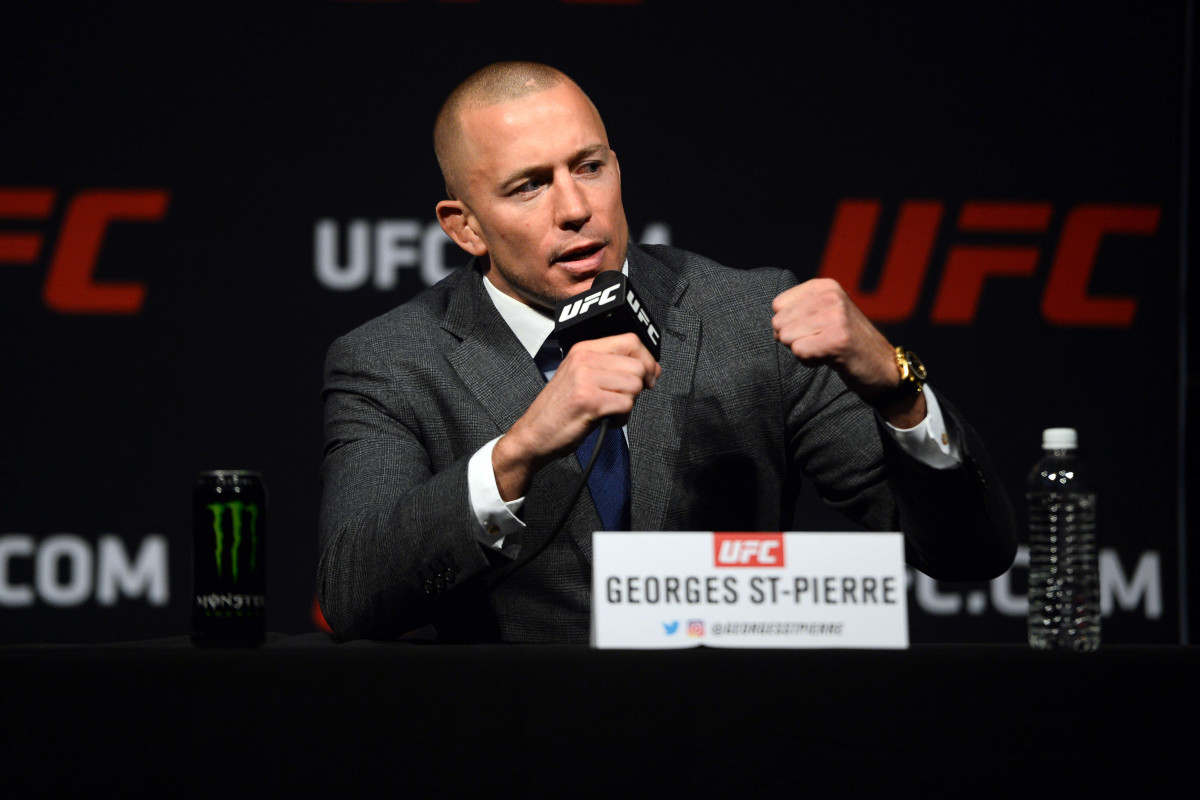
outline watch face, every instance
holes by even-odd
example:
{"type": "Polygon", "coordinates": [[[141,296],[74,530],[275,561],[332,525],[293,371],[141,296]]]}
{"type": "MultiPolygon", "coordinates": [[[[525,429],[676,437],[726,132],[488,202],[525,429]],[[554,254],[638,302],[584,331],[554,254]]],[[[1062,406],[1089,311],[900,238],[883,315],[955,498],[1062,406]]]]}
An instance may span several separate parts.
{"type": "Polygon", "coordinates": [[[913,375],[919,381],[925,381],[927,376],[927,371],[925,366],[918,356],[912,350],[904,350],[904,358],[909,362],[910,368],[913,375]]]}

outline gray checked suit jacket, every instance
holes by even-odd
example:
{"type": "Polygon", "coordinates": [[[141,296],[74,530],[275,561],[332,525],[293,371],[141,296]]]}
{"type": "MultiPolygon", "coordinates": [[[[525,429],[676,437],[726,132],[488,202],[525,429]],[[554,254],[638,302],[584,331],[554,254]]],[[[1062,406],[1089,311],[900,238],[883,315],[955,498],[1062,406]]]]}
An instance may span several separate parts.
{"type": "MultiPolygon", "coordinates": [[[[326,443],[322,474],[318,595],[325,618],[340,638],[393,638],[431,622],[443,641],[588,641],[592,534],[600,522],[586,490],[570,511],[563,531],[537,559],[493,587],[521,550],[544,542],[582,471],[574,457],[562,458],[537,474],[523,504],[526,530],[497,553],[479,545],[468,497],[467,462],[473,453],[514,424],[545,384],[536,366],[487,297],[474,262],[413,299],[337,340],[328,353],[324,392],[326,443]]],[[[966,462],[959,469],[934,470],[907,457],[880,429],[876,414],[849,391],[830,368],[806,368],[772,338],[770,302],[796,280],[790,272],[768,269],[741,272],[676,248],[630,246],[630,275],[662,333],[661,379],[638,398],[628,424],[631,455],[632,530],[798,530],[805,522],[791,519],[802,480],[812,480],[826,502],[873,530],[903,530],[909,564],[941,580],[987,579],[1007,570],[1016,551],[1012,509],[975,434],[938,395],[966,462]]]]}

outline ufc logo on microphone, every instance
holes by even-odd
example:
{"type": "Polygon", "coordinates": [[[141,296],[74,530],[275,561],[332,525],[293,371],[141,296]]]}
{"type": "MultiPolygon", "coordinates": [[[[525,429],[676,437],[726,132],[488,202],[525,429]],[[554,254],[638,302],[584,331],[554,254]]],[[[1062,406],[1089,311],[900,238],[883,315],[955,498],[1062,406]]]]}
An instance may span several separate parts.
{"type": "Polygon", "coordinates": [[[573,318],[579,314],[586,312],[592,305],[601,306],[609,304],[618,298],[619,284],[615,284],[608,287],[601,292],[595,292],[585,296],[582,300],[578,300],[574,303],[563,308],[558,321],[563,322],[573,318]]]}
{"type": "Polygon", "coordinates": [[[628,305],[636,314],[639,321],[646,326],[649,337],[655,344],[659,344],[660,338],[659,333],[651,321],[646,311],[643,307],[633,291],[629,290],[626,296],[626,301],[628,305]]]}
{"type": "Polygon", "coordinates": [[[714,564],[719,567],[785,567],[785,562],[783,533],[714,533],[714,564]]]}

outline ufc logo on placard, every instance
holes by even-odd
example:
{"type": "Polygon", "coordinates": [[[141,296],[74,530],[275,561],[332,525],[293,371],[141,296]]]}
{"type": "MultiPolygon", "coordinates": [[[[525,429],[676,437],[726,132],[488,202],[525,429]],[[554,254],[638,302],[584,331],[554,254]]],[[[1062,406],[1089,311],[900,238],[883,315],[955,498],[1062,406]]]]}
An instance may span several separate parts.
{"type": "MultiPolygon", "coordinates": [[[[143,283],[97,281],[95,273],[104,240],[110,225],[116,222],[157,222],[165,216],[170,193],[157,189],[92,189],[78,192],[67,201],[43,288],[43,301],[47,307],[60,313],[132,315],[142,311],[147,289],[143,283]]],[[[47,220],[50,216],[58,194],[53,189],[0,187],[0,220],[47,220]]],[[[0,230],[0,264],[34,264],[41,258],[46,237],[40,232],[0,230]]]]}
{"type": "Polygon", "coordinates": [[[783,533],[714,533],[714,564],[719,567],[785,567],[785,562],[783,533]]]}

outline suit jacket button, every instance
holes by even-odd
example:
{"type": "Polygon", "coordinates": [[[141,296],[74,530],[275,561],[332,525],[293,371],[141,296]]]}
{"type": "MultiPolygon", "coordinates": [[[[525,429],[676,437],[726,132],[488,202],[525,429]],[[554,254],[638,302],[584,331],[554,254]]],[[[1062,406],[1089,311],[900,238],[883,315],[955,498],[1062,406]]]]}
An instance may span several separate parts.
{"type": "Polygon", "coordinates": [[[423,590],[426,595],[430,595],[434,592],[434,587],[432,581],[426,579],[423,584],[423,590]]]}
{"type": "Polygon", "coordinates": [[[443,580],[448,584],[454,582],[456,575],[450,568],[446,568],[442,576],[443,580]]]}

